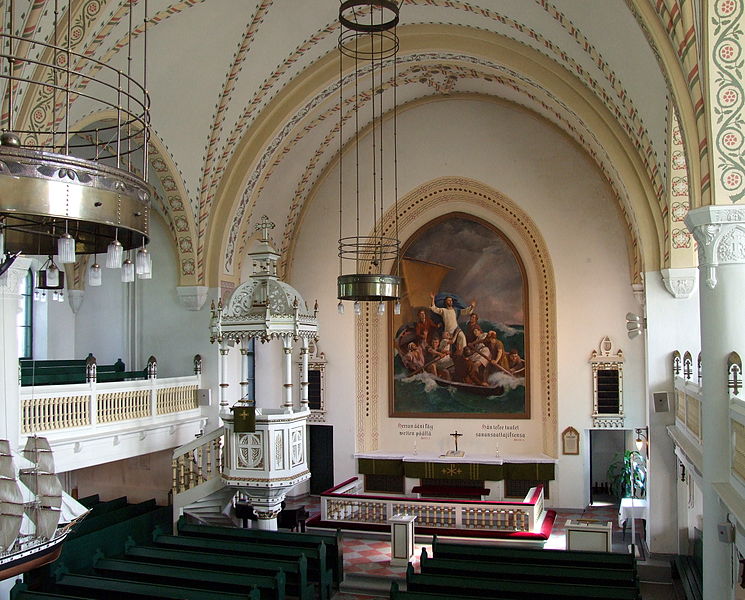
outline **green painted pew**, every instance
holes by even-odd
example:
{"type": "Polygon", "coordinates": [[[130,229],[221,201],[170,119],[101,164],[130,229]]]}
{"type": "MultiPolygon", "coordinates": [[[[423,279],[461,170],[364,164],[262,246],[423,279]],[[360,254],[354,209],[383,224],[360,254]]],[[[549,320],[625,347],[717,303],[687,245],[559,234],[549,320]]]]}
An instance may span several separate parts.
{"type": "Polygon", "coordinates": [[[334,583],[337,587],[343,580],[343,544],[341,531],[325,534],[298,533],[224,527],[186,523],[185,518],[180,518],[178,524],[178,531],[183,535],[211,537],[209,538],[251,540],[262,544],[291,545],[295,547],[314,547],[322,542],[326,544],[327,561],[333,572],[334,583]]]}
{"type": "Polygon", "coordinates": [[[259,589],[252,589],[249,593],[243,594],[220,592],[176,586],[172,586],[112,579],[94,576],[74,575],[65,575],[55,584],[64,591],[68,590],[84,594],[88,597],[98,600],[127,600],[138,597],[156,598],[180,600],[261,600],[259,589]]]}
{"type": "Polygon", "coordinates": [[[515,581],[525,580],[529,581],[575,583],[630,587],[638,588],[639,582],[632,570],[608,569],[596,567],[579,567],[563,565],[535,564],[520,564],[495,561],[462,560],[451,558],[430,558],[425,548],[421,550],[420,571],[426,574],[438,574],[469,575],[515,581]]]}
{"type": "Polygon", "coordinates": [[[285,600],[285,574],[281,569],[272,575],[261,575],[246,573],[241,574],[220,572],[190,567],[169,566],[119,559],[101,559],[96,562],[94,569],[96,574],[105,577],[136,582],[178,586],[183,585],[204,590],[241,592],[247,594],[254,588],[259,588],[262,600],[285,600]]]}
{"type": "Polygon", "coordinates": [[[77,525],[76,530],[77,536],[82,536],[105,528],[138,516],[154,511],[158,508],[154,499],[152,499],[136,504],[126,504],[122,506],[103,511],[96,514],[90,514],[77,525]]]}
{"type": "Polygon", "coordinates": [[[88,600],[86,597],[65,595],[52,592],[42,592],[29,590],[27,585],[19,581],[13,587],[10,591],[9,598],[11,600],[88,600]]]}
{"type": "Polygon", "coordinates": [[[475,577],[471,574],[460,576],[415,573],[410,562],[406,574],[407,591],[448,594],[452,599],[464,595],[489,599],[507,597],[517,600],[589,600],[593,599],[614,600],[642,600],[639,591],[634,588],[549,582],[505,581],[484,577],[475,577]]]}
{"type": "Polygon", "coordinates": [[[333,587],[332,572],[326,565],[326,545],[322,542],[318,547],[310,548],[299,548],[266,544],[259,544],[247,541],[216,539],[212,539],[205,537],[197,537],[161,535],[155,537],[155,545],[161,547],[177,548],[236,556],[247,556],[257,558],[268,558],[272,560],[295,560],[304,555],[308,562],[308,574],[311,581],[318,583],[320,587],[322,600],[329,600],[333,594],[333,587]]]}
{"type": "MultiPolygon", "coordinates": [[[[390,600],[453,600],[453,596],[449,593],[444,594],[421,592],[417,592],[406,590],[400,590],[399,583],[392,581],[389,597],[390,600]]],[[[457,600],[484,600],[481,598],[470,596],[466,596],[461,593],[457,595],[457,600]]],[[[513,596],[500,595],[496,600],[516,600],[513,596]]]]}
{"type": "Polygon", "coordinates": [[[581,567],[597,567],[605,569],[612,569],[631,570],[636,574],[636,559],[630,554],[584,551],[540,550],[525,548],[489,545],[469,544],[450,542],[440,542],[435,535],[432,544],[433,558],[489,561],[510,562],[520,564],[534,564],[561,565],[581,567]]]}
{"type": "Polygon", "coordinates": [[[197,568],[201,567],[224,572],[239,573],[270,574],[282,569],[286,578],[286,593],[302,600],[310,600],[315,597],[315,590],[313,585],[309,583],[307,569],[307,560],[304,554],[295,560],[272,560],[266,557],[258,558],[235,556],[228,556],[203,552],[176,549],[158,548],[147,546],[132,546],[126,550],[126,556],[134,560],[147,561],[151,564],[180,566],[192,568],[197,568]]]}

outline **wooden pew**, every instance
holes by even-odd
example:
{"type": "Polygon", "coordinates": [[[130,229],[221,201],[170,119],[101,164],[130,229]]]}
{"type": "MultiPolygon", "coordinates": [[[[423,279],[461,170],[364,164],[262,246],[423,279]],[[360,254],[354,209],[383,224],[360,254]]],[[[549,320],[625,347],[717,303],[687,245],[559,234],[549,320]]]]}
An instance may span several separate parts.
{"type": "MultiPolygon", "coordinates": [[[[452,595],[448,593],[444,594],[421,592],[416,592],[408,590],[400,590],[399,583],[392,581],[389,597],[390,600],[453,600],[452,595]]],[[[480,598],[458,594],[458,600],[483,600],[480,598]]],[[[508,596],[500,595],[498,600],[515,600],[515,598],[508,596]]]]}
{"type": "Polygon", "coordinates": [[[703,600],[703,577],[700,566],[700,562],[695,556],[685,555],[676,555],[671,562],[672,572],[673,579],[679,579],[684,593],[687,600],[703,600]]]}
{"type": "Polygon", "coordinates": [[[516,600],[589,600],[593,599],[612,600],[642,600],[638,590],[634,588],[566,583],[499,580],[485,577],[474,577],[471,573],[460,576],[451,574],[443,575],[415,573],[410,562],[406,574],[407,591],[447,594],[452,598],[458,598],[464,595],[489,599],[506,597],[516,600]]]}
{"type": "Polygon", "coordinates": [[[272,560],[295,560],[304,555],[307,559],[309,580],[319,584],[322,600],[329,600],[333,594],[333,582],[331,569],[327,567],[325,542],[314,548],[298,548],[291,546],[286,546],[256,543],[244,540],[211,539],[206,537],[195,537],[164,535],[160,535],[155,538],[156,546],[182,549],[236,556],[245,556],[257,558],[268,558],[272,560]]]}
{"type": "Polygon", "coordinates": [[[239,594],[224,592],[215,592],[207,590],[190,588],[182,586],[172,586],[113,579],[95,576],[73,575],[65,575],[55,584],[63,590],[70,590],[76,593],[83,593],[87,596],[99,600],[127,600],[131,598],[140,596],[179,600],[261,600],[260,591],[256,588],[245,594],[239,594]]]}
{"type": "Polygon", "coordinates": [[[432,546],[434,558],[488,561],[494,560],[504,563],[548,565],[561,565],[581,567],[595,567],[607,569],[631,570],[636,575],[636,561],[633,555],[629,554],[583,551],[543,550],[505,546],[470,544],[464,544],[453,542],[441,542],[434,536],[432,546]]]}
{"type": "Polygon", "coordinates": [[[490,577],[502,580],[576,583],[588,585],[605,585],[638,588],[639,581],[632,570],[610,569],[595,567],[578,567],[565,565],[533,564],[520,564],[496,561],[461,560],[452,558],[429,558],[425,547],[421,550],[420,573],[433,574],[473,575],[475,577],[490,577]]]}
{"type": "Polygon", "coordinates": [[[94,514],[93,511],[76,527],[76,532],[77,536],[82,536],[87,534],[129,519],[158,509],[155,499],[151,499],[137,504],[129,504],[94,514]]]}
{"type": "Polygon", "coordinates": [[[151,564],[183,566],[193,568],[207,568],[217,571],[236,573],[271,574],[283,569],[286,579],[286,591],[288,595],[296,596],[301,600],[310,600],[315,597],[315,587],[308,581],[307,560],[304,554],[295,560],[273,560],[267,557],[255,558],[236,556],[229,556],[204,552],[143,546],[132,546],[126,550],[126,556],[134,560],[147,561],[151,564]]]}
{"type": "Polygon", "coordinates": [[[64,595],[52,592],[42,592],[28,589],[28,586],[19,580],[10,591],[9,596],[9,600],[87,600],[85,597],[77,596],[64,595]]]}
{"type": "Polygon", "coordinates": [[[183,518],[178,521],[178,530],[181,535],[208,537],[214,539],[224,539],[250,541],[268,545],[276,545],[309,548],[317,547],[321,542],[326,545],[327,561],[332,570],[334,583],[336,587],[343,581],[343,539],[340,529],[334,533],[322,534],[297,533],[223,527],[206,525],[188,524],[183,518]]]}
{"type": "Polygon", "coordinates": [[[172,565],[168,566],[120,559],[99,559],[94,566],[96,574],[106,577],[136,582],[178,586],[183,585],[204,590],[241,592],[247,595],[252,588],[258,588],[264,600],[285,600],[285,573],[280,569],[272,575],[226,573],[217,571],[172,565]]]}

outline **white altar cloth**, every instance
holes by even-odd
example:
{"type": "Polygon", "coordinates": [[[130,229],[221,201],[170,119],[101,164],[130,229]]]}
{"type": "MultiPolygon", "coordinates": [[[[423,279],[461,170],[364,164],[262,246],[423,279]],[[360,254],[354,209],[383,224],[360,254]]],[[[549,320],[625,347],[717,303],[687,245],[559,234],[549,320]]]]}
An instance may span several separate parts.
{"type": "Polygon", "coordinates": [[[428,453],[409,454],[405,453],[397,453],[386,451],[370,451],[372,452],[357,453],[353,456],[357,459],[400,460],[404,462],[449,463],[497,464],[514,463],[556,463],[557,459],[544,454],[498,456],[487,454],[466,453],[462,456],[443,456],[438,454],[428,453]]]}

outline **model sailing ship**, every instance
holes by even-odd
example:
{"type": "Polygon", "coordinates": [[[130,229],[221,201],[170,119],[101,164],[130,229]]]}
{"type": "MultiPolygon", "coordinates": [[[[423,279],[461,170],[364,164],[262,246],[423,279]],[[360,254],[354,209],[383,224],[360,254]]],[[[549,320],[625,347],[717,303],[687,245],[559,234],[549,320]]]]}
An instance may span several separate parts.
{"type": "Polygon", "coordinates": [[[45,437],[29,437],[21,456],[13,456],[8,440],[0,440],[0,581],[55,560],[61,552],[62,543],[71,530],[74,523],[87,513],[87,509],[63,491],[54,469],[54,462],[50,445],[45,437]]]}

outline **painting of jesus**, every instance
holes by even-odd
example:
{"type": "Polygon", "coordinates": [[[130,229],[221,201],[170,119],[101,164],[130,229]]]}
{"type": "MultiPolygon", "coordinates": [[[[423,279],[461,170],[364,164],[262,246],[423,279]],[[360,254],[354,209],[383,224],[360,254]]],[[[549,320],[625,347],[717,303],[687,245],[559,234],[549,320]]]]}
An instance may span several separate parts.
{"type": "Polygon", "coordinates": [[[394,417],[530,418],[528,378],[527,284],[523,266],[513,246],[496,228],[474,217],[458,212],[434,220],[411,237],[402,251],[401,269],[403,277],[402,313],[390,317],[392,375],[389,414],[394,417]]]}

